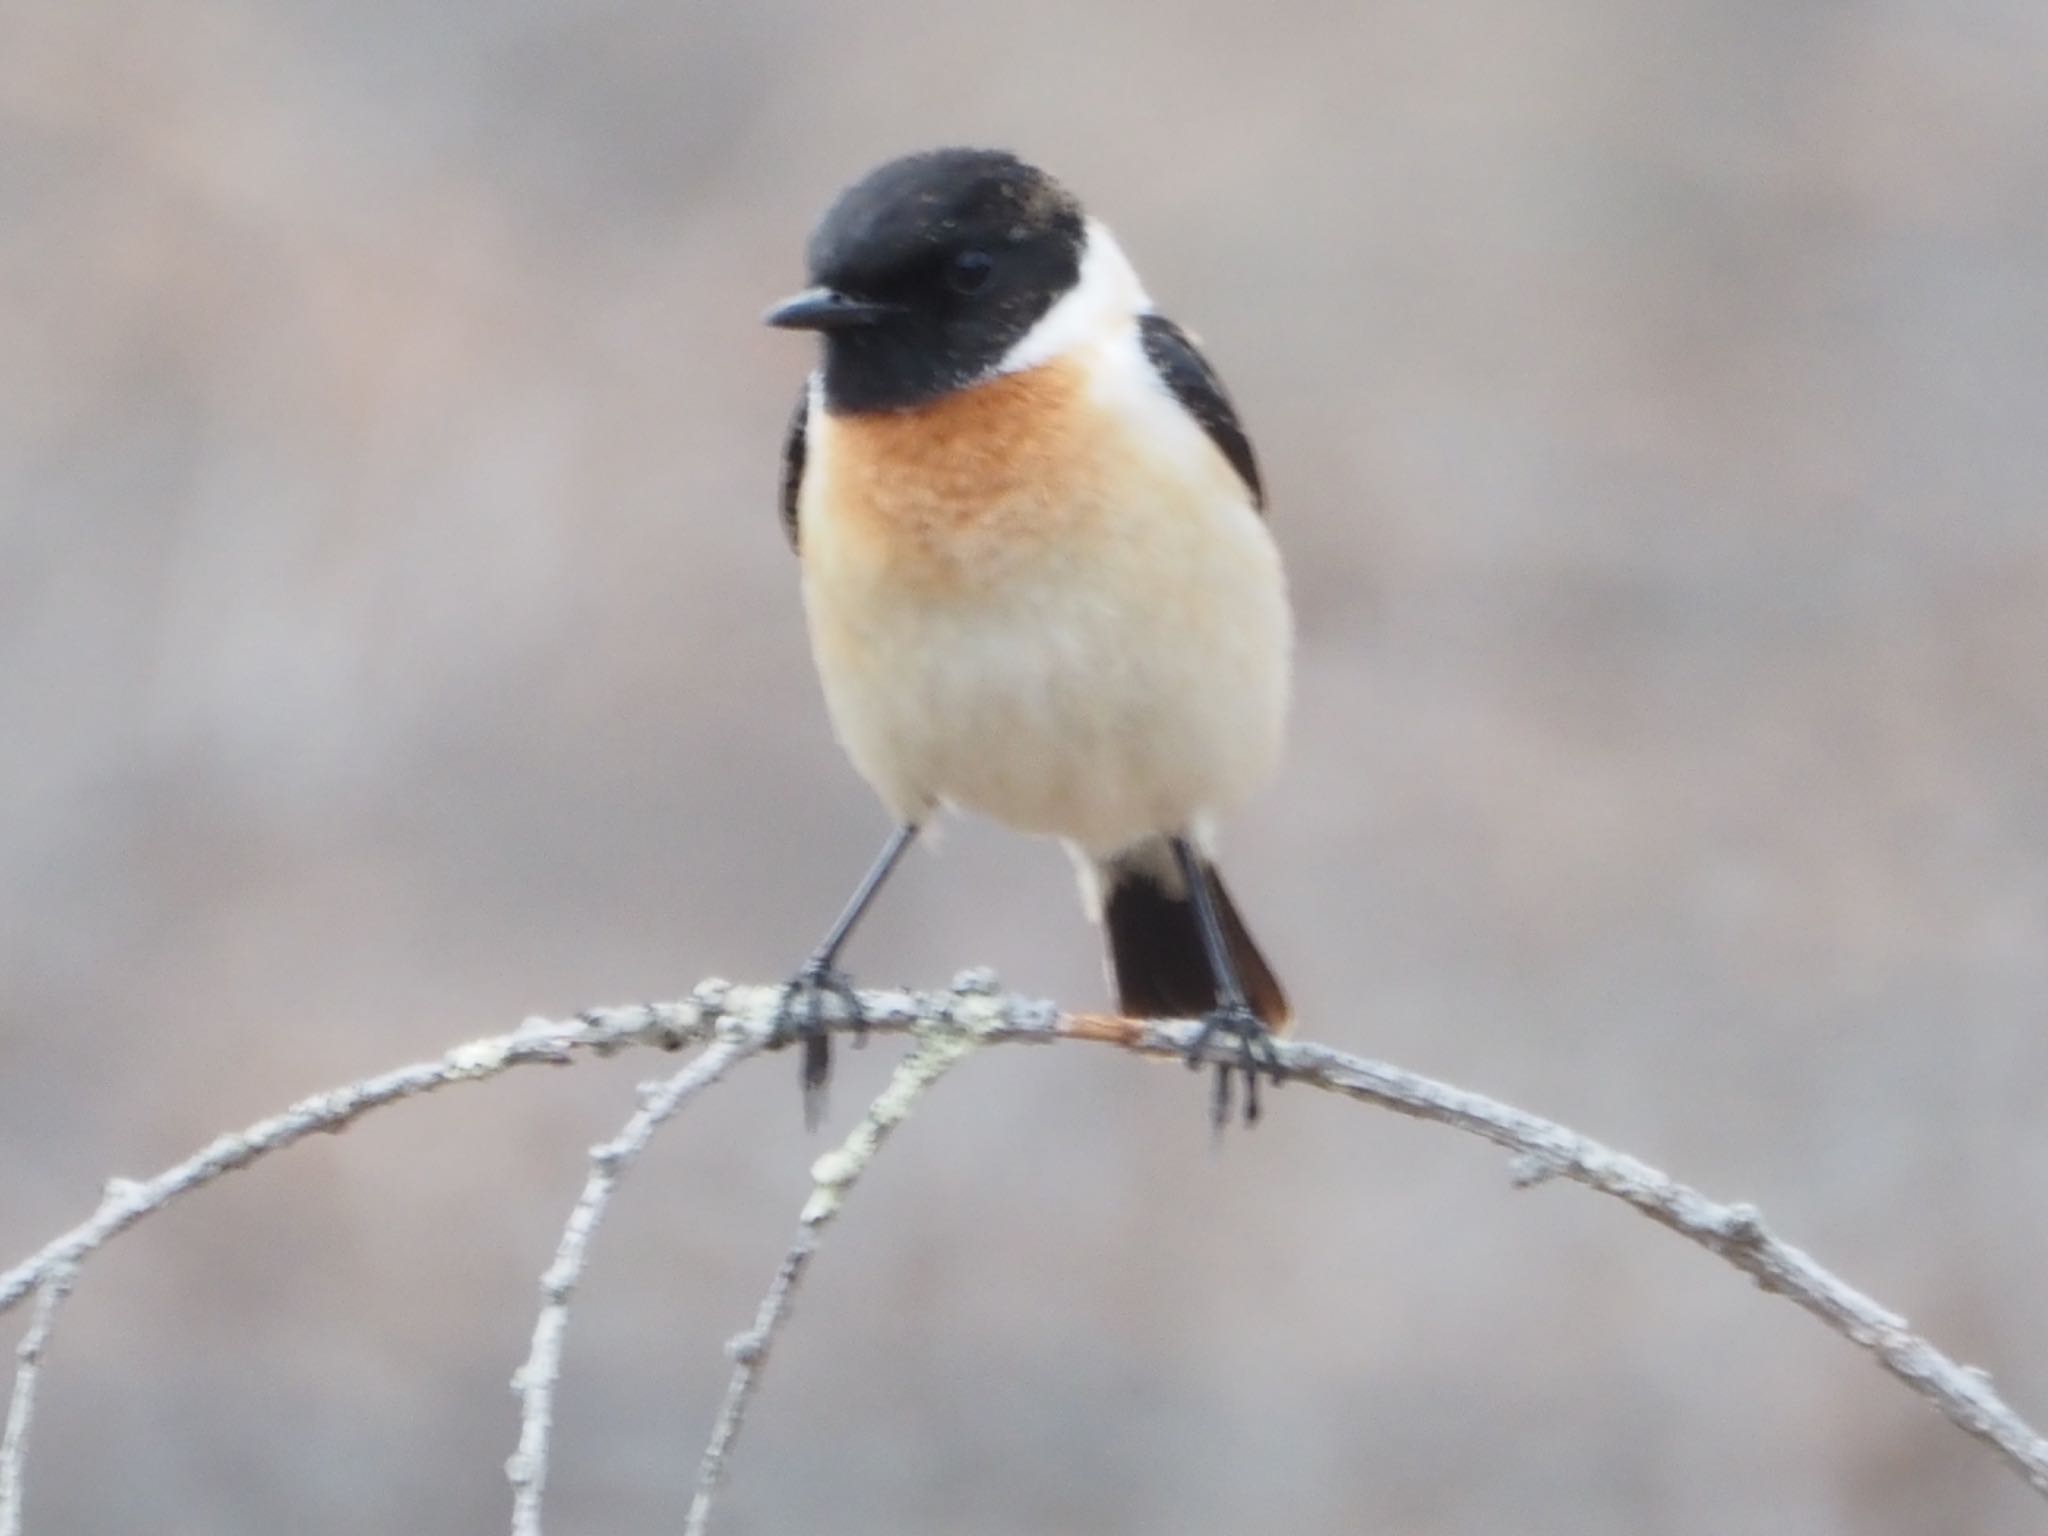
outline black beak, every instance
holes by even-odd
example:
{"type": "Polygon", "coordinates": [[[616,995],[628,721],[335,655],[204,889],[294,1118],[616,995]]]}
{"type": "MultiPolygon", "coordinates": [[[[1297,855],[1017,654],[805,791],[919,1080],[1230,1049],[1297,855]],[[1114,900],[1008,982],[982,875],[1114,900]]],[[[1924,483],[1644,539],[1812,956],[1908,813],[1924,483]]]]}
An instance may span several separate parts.
{"type": "Polygon", "coordinates": [[[798,294],[771,308],[763,317],[764,323],[781,328],[826,332],[872,325],[896,311],[895,306],[856,299],[830,287],[814,287],[798,294]]]}

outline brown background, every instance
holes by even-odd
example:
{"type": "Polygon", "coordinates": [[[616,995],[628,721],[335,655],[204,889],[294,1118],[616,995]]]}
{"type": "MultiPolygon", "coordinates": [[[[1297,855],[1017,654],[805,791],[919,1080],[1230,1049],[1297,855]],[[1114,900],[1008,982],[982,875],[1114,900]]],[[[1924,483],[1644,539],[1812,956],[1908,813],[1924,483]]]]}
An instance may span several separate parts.
{"type": "MultiPolygon", "coordinates": [[[[0,41],[0,1257],[80,1217],[106,1174],[143,1174],[294,1096],[544,1013],[786,973],[839,904],[885,824],[828,739],[772,502],[779,438],[806,350],[757,326],[831,190],[881,156],[939,141],[1008,143],[1062,172],[1116,227],[1166,309],[1201,330],[1261,446],[1302,621],[1297,729],[1284,776],[1230,827],[1231,875],[1317,1037],[1440,1074],[1579,1125],[1769,1217],[2048,1418],[2048,524],[2048,14],[2037,1],[1560,0],[928,10],[910,5],[92,0],[8,8],[0,41]]],[[[1576,1189],[1510,1190],[1501,1157],[1450,1134],[1301,1093],[1211,1156],[1197,1084],[1178,1072],[1064,1048],[975,1061],[902,1134],[816,1269],[737,1464],[722,1529],[741,1532],[2022,1533],[2042,1510],[2018,1480],[1838,1340],[1697,1251],[1576,1189]]],[[[32,1469],[32,1533],[461,1532],[503,1528],[513,1368],[583,1153],[628,1113],[645,1058],[524,1077],[395,1111],[217,1187],[95,1262],[63,1323],[32,1469]]],[[[790,1231],[809,1161],[787,1058],[758,1063],[675,1126],[622,1194],[569,1337],[553,1530],[673,1530],[736,1330],[790,1231]]],[[[1098,962],[1057,851],[965,826],[900,880],[854,956],[870,980],[933,982],[980,961],[1031,993],[1099,1000],[1098,962]]],[[[873,1050],[843,1076],[842,1123],[887,1067],[873,1050]]]]}

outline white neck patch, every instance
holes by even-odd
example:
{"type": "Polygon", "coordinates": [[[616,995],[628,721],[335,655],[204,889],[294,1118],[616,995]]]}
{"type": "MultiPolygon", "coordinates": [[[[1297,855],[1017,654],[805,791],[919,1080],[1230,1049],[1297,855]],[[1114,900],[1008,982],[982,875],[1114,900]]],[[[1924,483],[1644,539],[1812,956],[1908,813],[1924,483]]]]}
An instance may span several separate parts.
{"type": "Polygon", "coordinates": [[[996,371],[999,375],[1023,371],[1050,361],[1084,343],[1119,332],[1152,305],[1127,257],[1109,230],[1092,217],[1086,221],[1084,249],[1076,284],[1051,306],[1003,358],[996,371]]]}

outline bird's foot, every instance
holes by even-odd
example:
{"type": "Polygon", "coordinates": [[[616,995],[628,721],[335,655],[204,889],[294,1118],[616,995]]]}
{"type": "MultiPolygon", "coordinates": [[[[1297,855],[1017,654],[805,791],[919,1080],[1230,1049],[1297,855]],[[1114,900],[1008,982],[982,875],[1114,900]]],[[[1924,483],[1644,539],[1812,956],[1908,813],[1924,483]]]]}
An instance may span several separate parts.
{"type": "Polygon", "coordinates": [[[1257,1122],[1261,1114],[1259,1080],[1262,1069],[1276,1087],[1283,1082],[1286,1074],[1270,1030],[1242,1001],[1218,1007],[1203,1017],[1201,1027],[1188,1046],[1186,1061],[1191,1070],[1202,1064],[1209,1041],[1218,1034],[1235,1035],[1238,1045],[1238,1060],[1217,1062],[1211,1108],[1212,1125],[1219,1134],[1232,1118],[1232,1075],[1240,1072],[1244,1082],[1244,1121],[1247,1126],[1257,1122]]]}
{"type": "Polygon", "coordinates": [[[771,1047],[777,1048],[795,1041],[803,1046],[800,1073],[806,1127],[815,1130],[823,1113],[831,1066],[831,1046],[828,1026],[834,1012],[841,1012],[853,1024],[858,1044],[865,1044],[866,1018],[857,993],[849,977],[821,958],[813,958],[785,985],[772,1028],[771,1047]]]}

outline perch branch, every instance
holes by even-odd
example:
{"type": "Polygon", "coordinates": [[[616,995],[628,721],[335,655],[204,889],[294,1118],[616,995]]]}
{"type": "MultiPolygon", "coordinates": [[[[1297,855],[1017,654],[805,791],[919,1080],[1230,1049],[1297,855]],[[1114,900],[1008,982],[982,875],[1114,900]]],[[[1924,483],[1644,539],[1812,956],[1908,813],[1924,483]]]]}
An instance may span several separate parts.
{"type": "MultiPolygon", "coordinates": [[[[1643,1163],[1550,1121],[1431,1079],[1315,1044],[1281,1042],[1277,1056],[1291,1079],[1482,1137],[1514,1154],[1514,1177],[1523,1185],[1564,1178],[1615,1198],[1731,1263],[1769,1291],[1785,1296],[1861,1349],[1968,1433],[1989,1445],[2039,1492],[2048,1495],[2048,1442],[1999,1397],[1986,1374],[1958,1363],[1912,1330],[1905,1320],[1770,1233],[1754,1207],[1716,1202],[1643,1163]]],[[[684,1046],[718,1035],[766,1046],[783,988],[707,983],[685,1002],[600,1010],[568,1022],[530,1021],[518,1031],[460,1046],[446,1056],[303,1100],[283,1114],[222,1138],[147,1182],[113,1181],[91,1218],[0,1276],[0,1313],[12,1307],[59,1272],[76,1266],[109,1239],[180,1196],[316,1131],[338,1130],[371,1108],[529,1063],[572,1061],[580,1051],[604,1053],[631,1045],[684,1046]]],[[[1154,1057],[1179,1057],[1198,1027],[1187,1021],[1137,1021],[1092,1014],[1061,1015],[1048,1004],[990,997],[984,977],[948,993],[862,992],[867,1028],[881,1033],[949,1033],[993,1043],[1083,1039],[1154,1057]]],[[[1219,1041],[1207,1053],[1221,1063],[1228,1049],[1219,1041]]]]}
{"type": "Polygon", "coordinates": [[[41,1364],[58,1313],[75,1279],[75,1270],[67,1265],[54,1270],[38,1285],[38,1298],[28,1327],[16,1349],[17,1367],[4,1430],[0,1435],[0,1536],[21,1536],[26,1452],[41,1364]]]}
{"type": "Polygon", "coordinates": [[[515,1493],[513,1536],[541,1536],[541,1507],[548,1468],[554,1392],[560,1376],[562,1346],[571,1300],[583,1270],[589,1245],[620,1179],[650,1143],[657,1130],[693,1096],[719,1079],[729,1068],[761,1047],[746,1035],[720,1039],[667,1080],[643,1087],[643,1103],[612,1140],[592,1149],[590,1175],[566,1222],[554,1260],[541,1278],[542,1301],[528,1358],[512,1379],[522,1404],[519,1443],[506,1468],[515,1493]]]}
{"type": "Polygon", "coordinates": [[[748,1406],[779,1329],[787,1317],[798,1285],[844,1201],[890,1133],[905,1120],[920,1097],[979,1042],[970,1032],[925,1035],[916,1050],[899,1064],[888,1084],[841,1147],[822,1156],[812,1166],[813,1190],[800,1214],[797,1233],[758,1308],[752,1328],[728,1342],[733,1369],[719,1413],[702,1456],[695,1492],[687,1517],[684,1536],[704,1536],[727,1457],[741,1429],[748,1406]]]}

